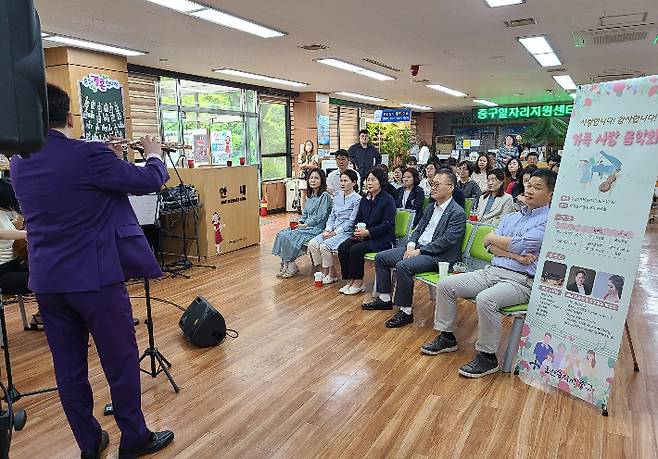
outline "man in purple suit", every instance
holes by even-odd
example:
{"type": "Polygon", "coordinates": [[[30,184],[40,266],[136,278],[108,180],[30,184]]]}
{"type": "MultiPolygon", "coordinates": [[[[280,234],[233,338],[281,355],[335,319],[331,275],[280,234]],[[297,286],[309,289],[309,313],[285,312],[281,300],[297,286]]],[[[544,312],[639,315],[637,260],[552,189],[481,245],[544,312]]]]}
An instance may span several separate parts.
{"type": "Polygon", "coordinates": [[[135,457],[161,450],[173,440],[173,431],[152,432],[147,428],[141,408],[140,372],[131,305],[124,281],[131,278],[157,278],[162,273],[148,245],[126,194],[144,194],[158,191],[169,177],[161,156],[161,146],[158,140],[149,137],[141,139],[148,160],[143,168],[118,159],[118,151],[110,150],[105,144],[71,139],[73,123],[69,96],[57,86],[48,85],[49,131],[46,146],[26,159],[14,156],[10,166],[12,182],[26,221],[29,243],[30,276],[29,287],[36,294],[53,358],[60,399],[70,426],[84,458],[100,457],[100,452],[109,444],[109,438],[93,415],[93,395],[88,379],[88,339],[91,332],[110,388],[116,421],[122,433],[119,458],[135,457]]]}

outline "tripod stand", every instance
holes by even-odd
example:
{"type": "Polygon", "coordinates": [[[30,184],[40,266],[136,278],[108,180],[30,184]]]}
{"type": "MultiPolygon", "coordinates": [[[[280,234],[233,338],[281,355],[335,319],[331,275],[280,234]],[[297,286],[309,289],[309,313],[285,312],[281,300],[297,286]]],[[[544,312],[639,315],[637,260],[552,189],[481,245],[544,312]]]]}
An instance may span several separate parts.
{"type": "Polygon", "coordinates": [[[178,276],[190,278],[181,272],[194,267],[200,267],[216,269],[216,266],[210,265],[195,264],[190,261],[188,257],[187,249],[188,239],[187,234],[188,230],[187,225],[187,215],[190,210],[193,210],[196,242],[197,244],[197,261],[200,261],[199,249],[198,224],[199,214],[198,212],[199,204],[192,204],[188,195],[185,203],[183,199],[184,183],[176,165],[171,156],[171,151],[164,150],[174,170],[179,182],[177,186],[181,192],[178,196],[178,204],[180,208],[180,212],[182,231],[182,250],[181,257],[168,265],[163,266],[163,271],[169,272],[174,276],[178,276]]]}
{"type": "Polygon", "coordinates": [[[12,373],[8,339],[7,332],[5,312],[4,308],[4,304],[0,299],[0,324],[3,342],[2,344],[7,375],[7,389],[6,396],[9,402],[14,402],[25,396],[35,395],[49,392],[56,391],[57,387],[44,388],[39,390],[22,393],[14,386],[12,373]]]}
{"type": "Polygon", "coordinates": [[[150,291],[149,279],[144,279],[147,316],[146,320],[144,321],[147,326],[149,341],[149,346],[143,353],[139,360],[140,364],[146,357],[150,358],[150,370],[139,369],[154,378],[163,371],[177,394],[180,390],[169,371],[172,366],[170,362],[163,356],[155,346],[150,291]]]}

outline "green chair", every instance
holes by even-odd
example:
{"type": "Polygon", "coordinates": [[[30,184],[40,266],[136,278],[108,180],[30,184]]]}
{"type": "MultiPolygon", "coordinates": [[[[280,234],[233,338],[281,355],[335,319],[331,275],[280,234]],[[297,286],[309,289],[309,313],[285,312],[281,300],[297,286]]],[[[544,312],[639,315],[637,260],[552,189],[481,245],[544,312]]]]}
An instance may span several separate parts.
{"type": "MultiPolygon", "coordinates": [[[[411,234],[413,219],[415,213],[404,209],[397,209],[395,220],[395,228],[396,246],[398,247],[406,245],[411,234]]],[[[377,252],[369,252],[364,255],[364,259],[368,261],[373,261],[377,252]]]]}
{"type": "Polygon", "coordinates": [[[505,373],[510,373],[514,364],[516,354],[518,353],[519,348],[519,344],[528,306],[526,302],[525,304],[514,305],[500,308],[499,311],[503,316],[509,317],[513,317],[513,322],[506,350],[503,359],[501,371],[505,373]]]}
{"type": "Polygon", "coordinates": [[[486,235],[495,230],[495,226],[476,224],[473,229],[474,230],[474,234],[464,256],[464,260],[469,270],[474,270],[481,269],[489,265],[494,256],[488,251],[484,245],[484,239],[486,235]]]}
{"type": "Polygon", "coordinates": [[[422,208],[424,211],[430,201],[430,196],[426,196],[423,201],[422,208]]]}
{"type": "Polygon", "coordinates": [[[463,255],[468,246],[473,230],[474,226],[471,222],[466,222],[466,225],[465,232],[461,246],[461,252],[463,255]]]}
{"type": "Polygon", "coordinates": [[[470,215],[471,210],[473,205],[474,204],[472,199],[465,199],[465,203],[464,210],[467,218],[467,220],[470,215]]]}

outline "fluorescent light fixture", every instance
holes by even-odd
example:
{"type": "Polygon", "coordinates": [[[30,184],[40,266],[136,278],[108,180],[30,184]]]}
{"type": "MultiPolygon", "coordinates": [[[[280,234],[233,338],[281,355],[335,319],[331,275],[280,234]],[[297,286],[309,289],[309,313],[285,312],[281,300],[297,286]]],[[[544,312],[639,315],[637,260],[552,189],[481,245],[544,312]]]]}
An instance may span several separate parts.
{"type": "Polygon", "coordinates": [[[335,94],[347,97],[355,98],[370,101],[377,102],[381,102],[385,101],[385,99],[377,97],[365,95],[357,93],[347,92],[342,91],[340,92],[336,92],[335,94]]]}
{"type": "Polygon", "coordinates": [[[182,13],[188,13],[204,9],[208,7],[186,0],[146,0],[149,2],[172,9],[182,13]]]}
{"type": "Polygon", "coordinates": [[[133,50],[109,45],[102,44],[85,40],[56,35],[45,38],[49,41],[60,43],[74,47],[87,49],[126,56],[130,57],[148,54],[146,52],[133,50]]]}
{"type": "Polygon", "coordinates": [[[254,79],[278,84],[291,86],[298,87],[304,87],[309,85],[307,83],[297,82],[263,75],[255,74],[238,70],[226,68],[222,68],[220,69],[215,69],[214,72],[235,76],[243,78],[254,79]]]}
{"type": "Polygon", "coordinates": [[[408,108],[420,110],[432,110],[432,107],[428,106],[420,105],[409,103],[402,103],[399,105],[401,105],[408,108]]]}
{"type": "Polygon", "coordinates": [[[285,35],[285,33],[269,28],[218,10],[208,8],[202,10],[189,13],[192,16],[212,22],[220,25],[238,30],[265,38],[279,37],[285,35]]]}
{"type": "Polygon", "coordinates": [[[577,88],[577,86],[569,75],[554,75],[553,77],[558,84],[566,91],[570,91],[578,89],[577,88]]]}
{"type": "Polygon", "coordinates": [[[533,56],[538,62],[542,67],[547,67],[563,65],[555,53],[547,53],[543,54],[533,55],[533,56]]]}
{"type": "Polygon", "coordinates": [[[468,94],[452,89],[436,84],[428,84],[427,87],[456,97],[466,97],[468,94]]]}
{"type": "Polygon", "coordinates": [[[487,100],[481,99],[474,99],[473,102],[486,106],[491,107],[496,107],[499,105],[495,103],[487,100]]]}
{"type": "Polygon", "coordinates": [[[541,36],[535,36],[533,37],[527,37],[518,39],[521,44],[533,55],[538,54],[554,53],[552,48],[549,44],[545,37],[541,36]]]}
{"type": "Polygon", "coordinates": [[[395,80],[395,78],[381,73],[366,69],[362,67],[334,58],[317,59],[316,62],[327,65],[344,70],[350,71],[355,73],[381,81],[386,81],[395,80]]]}
{"type": "Polygon", "coordinates": [[[525,0],[485,0],[488,6],[493,8],[514,5],[525,3],[525,0]]]}
{"type": "Polygon", "coordinates": [[[576,98],[576,93],[569,93],[569,95],[571,98],[575,100],[576,98]]]}
{"type": "Polygon", "coordinates": [[[535,36],[529,37],[518,38],[519,42],[529,51],[542,67],[549,67],[562,65],[560,60],[544,36],[535,36]]]}

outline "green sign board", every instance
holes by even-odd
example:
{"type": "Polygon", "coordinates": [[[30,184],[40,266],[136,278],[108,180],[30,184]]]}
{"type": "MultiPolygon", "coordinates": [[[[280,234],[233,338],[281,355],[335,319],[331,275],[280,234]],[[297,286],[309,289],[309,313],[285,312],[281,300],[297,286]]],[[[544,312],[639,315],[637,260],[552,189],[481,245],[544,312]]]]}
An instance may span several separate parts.
{"type": "Polygon", "coordinates": [[[499,120],[509,120],[535,118],[550,117],[561,117],[570,116],[573,109],[573,104],[537,104],[539,105],[493,107],[489,108],[474,109],[474,116],[478,121],[499,120]]]}
{"type": "Polygon", "coordinates": [[[111,136],[125,138],[126,133],[123,100],[123,93],[121,84],[105,75],[89,74],[79,81],[82,127],[84,138],[88,140],[106,140],[111,136]]]}

